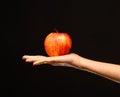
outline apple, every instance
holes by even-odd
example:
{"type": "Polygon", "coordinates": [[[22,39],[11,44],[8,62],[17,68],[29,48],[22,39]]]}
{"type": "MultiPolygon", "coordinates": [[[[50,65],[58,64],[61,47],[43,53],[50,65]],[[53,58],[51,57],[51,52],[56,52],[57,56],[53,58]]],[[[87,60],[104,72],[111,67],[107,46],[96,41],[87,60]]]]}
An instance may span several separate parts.
{"type": "Polygon", "coordinates": [[[47,35],[44,41],[44,47],[46,52],[48,56],[57,56],[64,55],[69,53],[72,46],[72,39],[70,35],[68,33],[64,32],[60,32],[56,31],[57,32],[52,32],[47,35]]]}

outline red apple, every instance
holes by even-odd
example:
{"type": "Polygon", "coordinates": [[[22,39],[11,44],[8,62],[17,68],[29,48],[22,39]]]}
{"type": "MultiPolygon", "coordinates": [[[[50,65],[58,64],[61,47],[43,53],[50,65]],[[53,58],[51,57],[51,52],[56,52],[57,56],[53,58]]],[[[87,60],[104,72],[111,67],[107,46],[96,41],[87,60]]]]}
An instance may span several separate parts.
{"type": "Polygon", "coordinates": [[[51,33],[47,35],[44,41],[44,46],[45,50],[49,57],[50,56],[57,56],[64,55],[69,53],[72,46],[72,41],[71,37],[68,33],[64,32],[51,32],[51,33]]]}

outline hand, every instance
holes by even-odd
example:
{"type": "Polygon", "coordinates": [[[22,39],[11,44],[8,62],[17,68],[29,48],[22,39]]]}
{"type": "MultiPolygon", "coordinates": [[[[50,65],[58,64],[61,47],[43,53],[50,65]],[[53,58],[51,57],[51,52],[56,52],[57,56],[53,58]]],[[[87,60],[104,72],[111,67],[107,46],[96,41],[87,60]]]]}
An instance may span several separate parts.
{"type": "Polygon", "coordinates": [[[74,60],[77,56],[78,58],[78,55],[73,53],[69,54],[60,56],[50,57],[39,55],[25,55],[21,58],[24,60],[26,61],[24,62],[32,62],[33,64],[33,66],[38,65],[45,64],[49,64],[53,66],[63,66],[74,67],[74,68],[77,66],[74,66],[74,60]]]}

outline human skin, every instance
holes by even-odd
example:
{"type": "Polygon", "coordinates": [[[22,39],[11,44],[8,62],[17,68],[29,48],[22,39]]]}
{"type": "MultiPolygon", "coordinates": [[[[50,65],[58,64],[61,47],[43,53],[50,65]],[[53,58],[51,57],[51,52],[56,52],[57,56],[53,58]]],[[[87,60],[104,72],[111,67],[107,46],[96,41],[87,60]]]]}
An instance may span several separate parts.
{"type": "Polygon", "coordinates": [[[50,57],[41,55],[25,55],[21,58],[24,60],[26,61],[24,62],[29,62],[33,63],[33,66],[37,65],[48,64],[52,65],[53,66],[66,66],[76,68],[78,69],[87,71],[95,74],[106,78],[118,83],[120,83],[120,65],[118,64],[109,63],[97,61],[89,59],[82,57],[77,54],[73,53],[70,54],[59,56],[50,57]]]}

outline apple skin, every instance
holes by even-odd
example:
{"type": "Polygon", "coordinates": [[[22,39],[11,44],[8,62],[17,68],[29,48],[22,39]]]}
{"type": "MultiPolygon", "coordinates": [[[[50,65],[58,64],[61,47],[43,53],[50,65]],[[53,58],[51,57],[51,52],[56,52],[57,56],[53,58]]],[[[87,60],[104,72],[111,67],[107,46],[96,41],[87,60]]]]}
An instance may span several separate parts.
{"type": "Polygon", "coordinates": [[[45,50],[49,57],[50,56],[57,56],[64,55],[69,53],[72,46],[72,39],[70,35],[68,33],[64,32],[53,32],[49,33],[46,37],[44,41],[44,46],[45,50]]]}

